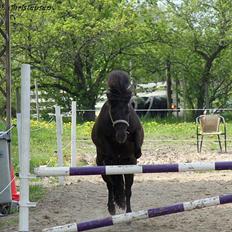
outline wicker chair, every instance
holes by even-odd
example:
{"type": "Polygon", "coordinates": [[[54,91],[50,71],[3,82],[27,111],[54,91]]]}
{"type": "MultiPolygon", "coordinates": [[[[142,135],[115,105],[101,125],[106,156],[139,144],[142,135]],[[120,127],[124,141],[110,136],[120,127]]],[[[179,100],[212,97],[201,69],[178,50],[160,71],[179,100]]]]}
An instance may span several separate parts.
{"type": "Polygon", "coordinates": [[[227,152],[226,132],[226,126],[225,122],[224,117],[223,117],[219,115],[200,115],[200,116],[196,118],[196,123],[197,143],[197,151],[200,153],[202,149],[203,137],[209,135],[215,135],[217,136],[220,149],[221,153],[222,151],[222,147],[221,143],[220,136],[224,136],[225,153],[226,152],[227,152]],[[199,138],[199,137],[201,137],[200,141],[199,138]],[[221,125],[222,123],[222,127],[221,125]]]}

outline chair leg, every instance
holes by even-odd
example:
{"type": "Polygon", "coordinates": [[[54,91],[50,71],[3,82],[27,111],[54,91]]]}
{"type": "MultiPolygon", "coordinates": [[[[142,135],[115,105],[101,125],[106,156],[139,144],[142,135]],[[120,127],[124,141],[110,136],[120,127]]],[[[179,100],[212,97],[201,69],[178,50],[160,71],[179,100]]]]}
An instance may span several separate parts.
{"type": "Polygon", "coordinates": [[[197,151],[199,154],[199,135],[197,133],[197,151]]]}
{"type": "Polygon", "coordinates": [[[200,151],[199,151],[201,154],[203,140],[203,135],[201,136],[200,147],[200,151]]]}
{"type": "Polygon", "coordinates": [[[220,137],[221,136],[217,135],[218,136],[218,140],[220,148],[221,153],[222,151],[222,147],[220,137]]]}

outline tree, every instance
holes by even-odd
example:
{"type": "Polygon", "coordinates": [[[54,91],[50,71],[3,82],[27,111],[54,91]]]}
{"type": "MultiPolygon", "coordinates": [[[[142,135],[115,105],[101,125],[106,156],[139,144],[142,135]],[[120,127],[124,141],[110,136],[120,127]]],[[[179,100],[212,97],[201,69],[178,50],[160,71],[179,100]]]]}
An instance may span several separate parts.
{"type": "MultiPolygon", "coordinates": [[[[77,101],[78,109],[94,109],[97,100],[99,96],[103,92],[107,74],[111,69],[116,68],[115,64],[119,62],[123,52],[133,47],[139,46],[141,42],[139,39],[139,26],[136,21],[138,17],[133,7],[133,3],[127,3],[127,1],[118,1],[114,0],[106,1],[102,0],[98,1],[66,1],[58,3],[53,2],[54,11],[49,14],[43,14],[35,15],[34,13],[22,12],[20,16],[15,19],[14,32],[16,36],[14,42],[14,53],[19,55],[14,59],[18,61],[23,61],[31,63],[34,69],[34,76],[39,79],[39,88],[44,88],[47,92],[54,88],[64,91],[67,96],[72,99],[77,101]],[[21,33],[16,35],[20,29],[21,33]]],[[[88,119],[94,119],[94,114],[87,111],[83,114],[88,119]]],[[[55,98],[60,99],[60,94],[58,91],[55,98]]]]}
{"type": "MultiPolygon", "coordinates": [[[[14,76],[18,75],[18,64],[24,62],[31,63],[33,68],[33,77],[38,79],[39,87],[49,92],[49,97],[55,98],[57,103],[70,107],[70,99],[76,100],[79,109],[94,109],[96,102],[105,90],[107,73],[112,69],[121,68],[132,73],[135,83],[165,80],[165,71],[169,82],[181,83],[176,91],[182,96],[186,108],[199,108],[225,105],[228,100],[232,85],[231,66],[231,25],[232,5],[231,1],[215,0],[211,1],[189,0],[176,1],[172,0],[152,1],[134,1],[98,0],[72,1],[50,1],[53,10],[47,11],[15,11],[12,30],[13,34],[13,67],[16,72],[14,76]]],[[[84,114],[88,119],[94,119],[94,114],[89,114],[87,110],[84,114]]],[[[39,0],[36,4],[46,4],[44,0],[39,0]]],[[[19,79],[15,77],[13,82],[17,85],[19,79]]],[[[170,99],[170,87],[168,93],[170,99]]]]}
{"type": "MultiPolygon", "coordinates": [[[[186,73],[182,79],[185,83],[186,93],[185,97],[191,105],[196,107],[197,109],[210,108],[217,97],[218,98],[222,98],[225,91],[230,92],[232,83],[231,72],[226,68],[221,67],[224,71],[223,76],[219,75],[217,62],[229,63],[227,59],[226,61],[224,54],[231,52],[231,38],[232,20],[231,15],[232,5],[231,1],[223,1],[219,0],[209,1],[195,1],[183,0],[179,6],[170,1],[166,1],[168,5],[168,10],[171,11],[172,19],[176,33],[176,37],[178,38],[177,45],[175,50],[183,54],[177,57],[177,61],[182,64],[182,70],[185,65],[186,73]],[[190,74],[189,76],[185,75],[190,74]]],[[[199,111],[198,114],[202,111],[199,111]]]]}

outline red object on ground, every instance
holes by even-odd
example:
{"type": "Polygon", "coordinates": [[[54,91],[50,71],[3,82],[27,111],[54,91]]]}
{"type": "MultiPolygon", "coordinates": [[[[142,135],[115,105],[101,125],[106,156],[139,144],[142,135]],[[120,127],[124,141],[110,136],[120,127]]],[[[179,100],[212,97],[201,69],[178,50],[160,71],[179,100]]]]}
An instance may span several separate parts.
{"type": "Polygon", "coordinates": [[[11,165],[11,182],[12,180],[11,184],[12,200],[15,201],[19,201],[20,195],[18,191],[17,193],[16,183],[14,178],[15,178],[13,165],[11,165]]]}

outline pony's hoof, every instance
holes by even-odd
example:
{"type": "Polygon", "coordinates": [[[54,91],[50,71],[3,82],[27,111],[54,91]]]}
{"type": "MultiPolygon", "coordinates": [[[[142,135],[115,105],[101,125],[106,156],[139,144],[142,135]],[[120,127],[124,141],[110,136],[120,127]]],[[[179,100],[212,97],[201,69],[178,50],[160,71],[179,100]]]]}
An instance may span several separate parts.
{"type": "Polygon", "coordinates": [[[115,202],[120,209],[125,210],[126,205],[125,200],[124,194],[118,194],[116,198],[115,197],[115,202]]]}
{"type": "Polygon", "coordinates": [[[111,215],[115,215],[116,214],[116,210],[115,209],[112,209],[108,210],[110,214],[111,215]]]}
{"type": "Polygon", "coordinates": [[[116,213],[116,211],[115,206],[110,206],[112,207],[108,207],[108,211],[110,214],[111,215],[115,215],[116,213]]]}

